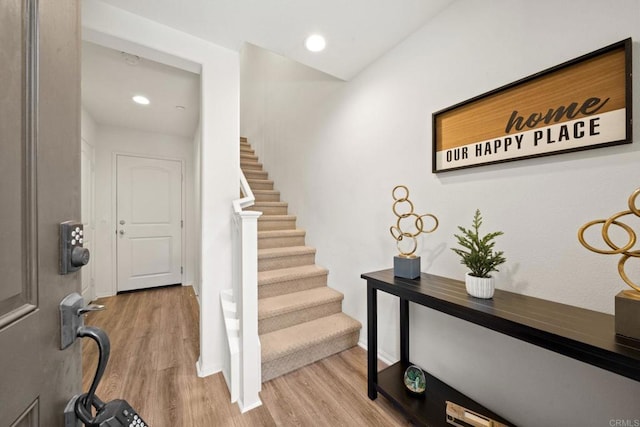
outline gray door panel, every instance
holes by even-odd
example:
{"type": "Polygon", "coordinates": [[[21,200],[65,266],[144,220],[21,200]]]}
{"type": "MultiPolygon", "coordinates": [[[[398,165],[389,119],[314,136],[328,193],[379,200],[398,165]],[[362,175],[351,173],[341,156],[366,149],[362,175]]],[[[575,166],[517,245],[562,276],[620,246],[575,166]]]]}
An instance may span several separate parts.
{"type": "Polygon", "coordinates": [[[62,413],[66,402],[80,390],[81,368],[79,343],[64,351],[60,350],[58,303],[68,294],[80,290],[79,273],[62,276],[58,274],[58,222],[80,218],[80,139],[79,4],[72,0],[3,0],[0,4],[0,173],[0,415],[0,426],[23,425],[60,426],[64,419],[62,413]]]}

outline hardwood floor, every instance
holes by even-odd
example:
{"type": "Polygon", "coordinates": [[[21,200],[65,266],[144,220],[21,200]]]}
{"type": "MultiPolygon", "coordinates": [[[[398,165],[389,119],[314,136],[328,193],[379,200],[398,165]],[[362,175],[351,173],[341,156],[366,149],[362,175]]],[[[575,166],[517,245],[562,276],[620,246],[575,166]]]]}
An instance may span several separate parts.
{"type": "MultiPolygon", "coordinates": [[[[97,303],[106,304],[106,310],[89,314],[85,323],[103,328],[109,335],[112,344],[110,362],[96,394],[104,401],[120,398],[126,399],[152,427],[268,426],[411,426],[381,395],[374,401],[368,400],[366,378],[366,350],[356,347],[265,383],[260,394],[263,405],[242,415],[236,404],[230,404],[230,396],[221,373],[204,378],[197,377],[195,366],[199,353],[198,326],[199,307],[192,288],[177,286],[123,294],[98,300],[97,303]]],[[[97,360],[97,348],[91,340],[83,341],[83,390],[88,390],[95,371],[97,360]]]]}

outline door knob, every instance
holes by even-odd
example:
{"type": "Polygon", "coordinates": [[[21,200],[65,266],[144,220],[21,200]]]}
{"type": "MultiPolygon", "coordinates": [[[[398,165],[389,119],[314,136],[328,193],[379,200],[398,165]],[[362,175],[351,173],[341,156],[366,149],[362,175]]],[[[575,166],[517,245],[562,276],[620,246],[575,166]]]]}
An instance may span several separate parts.
{"type": "Polygon", "coordinates": [[[126,223],[126,221],[124,220],[120,220],[119,223],[121,225],[125,225],[126,223]]]}
{"type": "Polygon", "coordinates": [[[83,247],[76,246],[72,249],[70,261],[71,262],[71,266],[76,267],[81,267],[89,263],[90,257],[90,253],[88,249],[83,247]]]}
{"type": "Polygon", "coordinates": [[[125,232],[122,228],[119,232],[120,235],[124,235],[125,233],[125,232]]]}
{"type": "Polygon", "coordinates": [[[102,305],[95,304],[85,305],[84,300],[80,294],[73,293],[66,296],[61,302],[59,306],[61,335],[61,349],[63,350],[75,342],[79,329],[84,326],[84,319],[83,315],[88,312],[102,310],[106,307],[102,305]]]}
{"type": "Polygon", "coordinates": [[[82,307],[77,310],[77,315],[79,316],[85,314],[89,312],[97,311],[101,311],[105,309],[105,305],[99,304],[89,304],[89,305],[82,307]]]}

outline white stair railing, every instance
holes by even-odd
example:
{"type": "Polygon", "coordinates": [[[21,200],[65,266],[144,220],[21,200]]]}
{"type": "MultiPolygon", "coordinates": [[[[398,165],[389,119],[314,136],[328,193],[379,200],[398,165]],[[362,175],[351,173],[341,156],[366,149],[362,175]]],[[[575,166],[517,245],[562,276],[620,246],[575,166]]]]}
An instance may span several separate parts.
{"type": "Polygon", "coordinates": [[[261,353],[258,329],[257,262],[257,221],[262,212],[242,210],[254,204],[255,198],[242,171],[240,171],[240,184],[242,195],[240,199],[233,201],[233,255],[232,288],[221,293],[220,298],[225,321],[228,348],[223,373],[233,402],[237,401],[241,411],[245,412],[262,404],[258,394],[261,390],[261,353]]]}

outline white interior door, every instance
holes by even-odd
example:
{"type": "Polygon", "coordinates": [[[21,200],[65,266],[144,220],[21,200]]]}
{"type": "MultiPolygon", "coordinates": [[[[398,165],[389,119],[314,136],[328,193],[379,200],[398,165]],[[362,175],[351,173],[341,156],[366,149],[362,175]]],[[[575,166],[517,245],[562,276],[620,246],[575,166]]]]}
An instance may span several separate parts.
{"type": "Polygon", "coordinates": [[[180,161],[167,160],[121,155],[117,155],[117,229],[117,290],[124,291],[182,283],[182,165],[180,161]]]}

